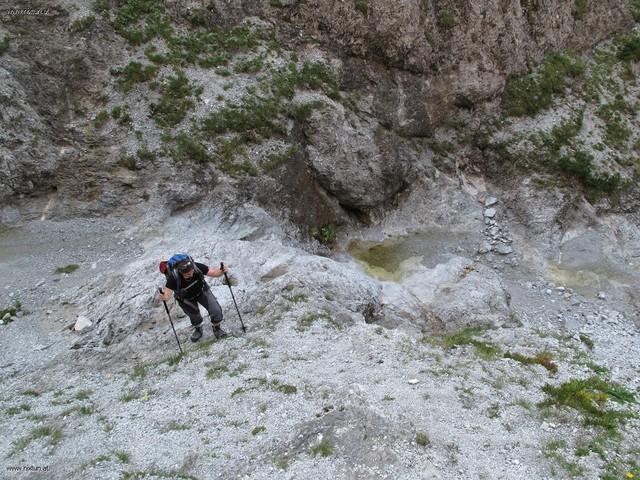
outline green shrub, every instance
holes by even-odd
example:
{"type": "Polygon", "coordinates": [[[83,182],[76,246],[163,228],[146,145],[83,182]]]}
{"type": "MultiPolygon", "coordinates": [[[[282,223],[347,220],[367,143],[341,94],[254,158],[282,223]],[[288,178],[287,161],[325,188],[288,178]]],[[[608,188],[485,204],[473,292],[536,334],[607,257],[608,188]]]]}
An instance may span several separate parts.
{"type": "Polygon", "coordinates": [[[118,165],[123,167],[129,170],[134,171],[138,170],[138,167],[137,162],[135,157],[131,155],[126,155],[121,157],[118,161],[118,165]]]}
{"type": "Polygon", "coordinates": [[[79,268],[79,264],[71,264],[61,267],[57,267],[54,272],[60,274],[64,273],[69,274],[75,271],[79,268]]]}
{"type": "Polygon", "coordinates": [[[146,148],[138,149],[136,153],[136,154],[139,159],[143,161],[151,161],[155,160],[156,156],[154,152],[149,150],[145,147],[146,148]]]}
{"type": "Polygon", "coordinates": [[[27,404],[20,404],[20,405],[7,408],[5,411],[7,415],[12,416],[22,412],[31,410],[31,406],[27,404]]]}
{"type": "Polygon", "coordinates": [[[204,8],[195,8],[190,12],[189,19],[190,23],[195,27],[209,27],[210,23],[211,12],[204,8]]]}
{"type": "Polygon", "coordinates": [[[285,384],[281,384],[276,387],[276,390],[282,393],[287,394],[293,394],[297,393],[297,387],[292,385],[285,384]]]}
{"type": "Polygon", "coordinates": [[[114,120],[116,120],[120,118],[122,114],[122,107],[118,106],[114,107],[113,107],[111,111],[111,115],[114,120]]]}
{"type": "Polygon", "coordinates": [[[609,410],[603,407],[610,399],[620,403],[635,403],[635,397],[633,393],[618,385],[608,382],[597,377],[591,377],[587,379],[575,379],[567,381],[558,387],[554,387],[548,384],[543,387],[543,391],[547,394],[547,399],[540,404],[541,407],[554,405],[571,407],[582,414],[586,425],[600,426],[613,432],[628,419],[634,416],[631,412],[619,410],[609,410]]]}
{"type": "Polygon", "coordinates": [[[9,35],[5,35],[0,43],[0,56],[5,53],[9,49],[10,41],[10,37],[9,35]]]}
{"type": "Polygon", "coordinates": [[[574,0],[574,12],[573,14],[575,19],[581,19],[585,14],[588,10],[590,5],[590,0],[574,0]]]}
{"type": "Polygon", "coordinates": [[[617,52],[617,56],[620,60],[627,61],[633,61],[635,62],[640,61],[640,35],[637,34],[624,37],[619,47],[617,52]]]}
{"type": "Polygon", "coordinates": [[[78,400],[85,400],[89,398],[93,392],[92,390],[88,389],[83,389],[79,391],[75,394],[74,398],[78,400]]]}
{"type": "Polygon", "coordinates": [[[368,12],[368,0],[354,0],[354,8],[361,13],[366,16],[368,12]]]}
{"type": "Polygon", "coordinates": [[[322,62],[314,62],[306,61],[299,72],[296,81],[296,85],[299,89],[303,87],[315,90],[322,90],[331,98],[335,99],[339,98],[339,94],[340,82],[330,67],[326,64],[322,62]]]}
{"type": "Polygon", "coordinates": [[[320,109],[326,107],[326,103],[322,101],[318,100],[298,105],[295,106],[290,115],[299,122],[303,122],[309,119],[313,112],[320,109]]]}
{"type": "Polygon", "coordinates": [[[539,71],[535,74],[520,76],[513,76],[508,79],[502,97],[502,105],[508,115],[513,116],[533,115],[551,104],[553,94],[562,92],[567,84],[567,77],[577,77],[585,70],[584,61],[572,55],[554,54],[546,58],[539,71]]]}
{"type": "Polygon", "coordinates": [[[316,444],[311,447],[310,452],[313,456],[319,455],[323,457],[329,457],[333,452],[333,448],[332,444],[328,441],[323,439],[323,440],[316,444]]]}
{"type": "Polygon", "coordinates": [[[246,59],[239,62],[234,66],[234,72],[239,73],[254,74],[262,70],[264,63],[264,55],[260,55],[250,59],[246,59]]]}
{"type": "Polygon", "coordinates": [[[176,431],[187,430],[191,428],[191,425],[187,424],[182,424],[174,420],[172,420],[159,429],[162,433],[166,433],[170,431],[176,431]]]}
{"type": "Polygon", "coordinates": [[[179,71],[176,76],[170,77],[163,84],[161,88],[162,96],[159,105],[151,104],[150,109],[152,117],[158,125],[165,127],[171,127],[176,125],[182,121],[189,110],[195,106],[194,101],[189,97],[201,93],[202,89],[191,84],[183,72],[179,71]]]}
{"type": "Polygon", "coordinates": [[[113,24],[116,32],[129,41],[130,43],[135,45],[147,42],[155,37],[159,36],[167,40],[173,32],[170,23],[165,14],[164,3],[156,0],[127,0],[117,11],[113,24]]]}
{"type": "Polygon", "coordinates": [[[593,350],[594,346],[594,342],[593,341],[588,335],[581,333],[580,332],[579,337],[582,343],[583,343],[591,350],[593,350]]]}
{"type": "Polygon", "coordinates": [[[251,96],[246,96],[238,106],[227,106],[204,119],[201,129],[205,133],[214,138],[221,134],[229,132],[242,133],[252,136],[269,138],[273,133],[286,133],[277,121],[280,111],[280,104],[274,99],[264,99],[251,96]]]}
{"type": "Polygon", "coordinates": [[[415,438],[416,444],[417,444],[423,447],[429,446],[431,442],[429,437],[426,433],[420,432],[419,431],[416,435],[416,440],[415,438]]]}
{"type": "Polygon", "coordinates": [[[257,167],[246,158],[246,149],[245,145],[246,141],[242,135],[219,143],[216,153],[216,158],[222,171],[223,171],[231,176],[236,177],[246,174],[255,177],[258,173],[257,167]],[[240,161],[235,160],[239,156],[244,158],[240,161]]]}
{"type": "Polygon", "coordinates": [[[23,450],[33,441],[42,438],[48,438],[48,442],[49,446],[54,447],[57,445],[62,438],[62,432],[57,428],[49,426],[42,426],[34,429],[26,436],[21,438],[14,442],[13,449],[10,454],[10,456],[23,450]]]}
{"type": "Polygon", "coordinates": [[[120,402],[127,403],[131,401],[136,400],[141,398],[141,394],[138,391],[132,390],[122,394],[119,398],[120,402]]]}
{"type": "Polygon", "coordinates": [[[314,238],[322,244],[328,246],[332,246],[335,242],[337,233],[336,226],[332,224],[327,224],[322,226],[316,227],[312,227],[310,232],[313,238],[314,238]]]}
{"type": "Polygon", "coordinates": [[[543,145],[553,153],[557,153],[561,148],[563,146],[568,145],[571,141],[581,130],[583,126],[583,111],[578,111],[573,117],[553,128],[549,134],[541,134],[541,138],[543,145]]]}
{"type": "Polygon", "coordinates": [[[261,160],[260,165],[264,172],[268,172],[273,170],[284,164],[291,159],[294,158],[298,150],[296,146],[291,146],[284,150],[284,151],[272,153],[268,155],[263,159],[261,160]]]}
{"type": "Polygon", "coordinates": [[[153,65],[148,65],[144,66],[138,62],[132,61],[124,67],[110,70],[112,75],[119,77],[116,83],[121,90],[126,93],[136,84],[148,81],[155,77],[157,71],[157,67],[153,65]]]}
{"type": "Polygon", "coordinates": [[[456,24],[456,19],[452,12],[448,10],[443,10],[438,13],[437,18],[437,24],[442,28],[446,29],[450,29],[456,24]]]}
{"type": "Polygon", "coordinates": [[[612,193],[617,190],[620,184],[620,175],[596,174],[594,173],[592,164],[593,158],[590,154],[582,151],[577,151],[573,157],[567,156],[561,158],[558,163],[560,171],[576,178],[585,186],[597,192],[612,193]]]}
{"type": "Polygon", "coordinates": [[[557,373],[558,369],[557,364],[552,361],[552,355],[548,352],[541,352],[537,354],[533,357],[531,357],[516,353],[507,352],[504,354],[504,358],[512,359],[521,363],[529,365],[536,364],[541,365],[545,368],[552,373],[557,373]]]}
{"type": "Polygon", "coordinates": [[[323,311],[319,313],[310,313],[304,316],[299,319],[295,328],[299,331],[302,332],[310,328],[316,321],[321,320],[325,320],[327,326],[333,328],[339,327],[331,317],[327,311],[323,311]]]}
{"type": "Polygon", "coordinates": [[[470,345],[474,346],[476,353],[482,358],[489,360],[497,358],[501,355],[500,349],[489,343],[478,340],[474,337],[483,333],[488,327],[466,327],[460,331],[440,337],[425,336],[421,341],[437,345],[447,349],[451,349],[455,347],[466,345],[470,345]]]}
{"type": "Polygon", "coordinates": [[[117,459],[122,463],[129,463],[130,459],[130,455],[127,453],[123,451],[116,451],[114,453],[117,459]]]}
{"type": "MultiPolygon", "coordinates": [[[[170,63],[176,66],[185,66],[191,64],[197,64],[204,68],[210,68],[216,66],[226,65],[234,53],[251,50],[260,44],[265,34],[259,30],[255,30],[247,26],[237,26],[229,30],[212,29],[202,32],[196,32],[181,36],[172,36],[167,42],[169,52],[164,56],[154,56],[158,60],[162,60],[162,63],[170,63]]],[[[154,53],[150,49],[148,55],[154,53]]]]}
{"type": "Polygon", "coordinates": [[[106,110],[102,110],[96,117],[94,121],[94,126],[99,129],[100,128],[109,120],[109,114],[106,110]]]}
{"type": "Polygon", "coordinates": [[[95,17],[91,15],[91,16],[84,17],[76,20],[70,25],[69,30],[75,33],[85,30],[95,22],[95,17]]]}
{"type": "Polygon", "coordinates": [[[206,149],[199,141],[184,133],[180,133],[174,138],[176,145],[174,149],[172,149],[171,154],[173,159],[178,162],[193,161],[200,163],[207,163],[211,161],[211,159],[206,149]]]}
{"type": "Polygon", "coordinates": [[[626,125],[625,121],[617,113],[605,124],[605,132],[604,143],[611,148],[618,150],[624,150],[627,142],[631,135],[632,131],[626,125]]]}
{"type": "Polygon", "coordinates": [[[631,11],[635,21],[640,23],[640,0],[631,0],[630,5],[631,3],[631,11]]]}
{"type": "Polygon", "coordinates": [[[6,323],[10,322],[11,317],[16,317],[17,312],[21,311],[21,309],[22,305],[20,301],[16,300],[15,300],[12,306],[8,307],[4,309],[0,309],[0,319],[3,319],[7,314],[11,316],[3,321],[6,323]]]}

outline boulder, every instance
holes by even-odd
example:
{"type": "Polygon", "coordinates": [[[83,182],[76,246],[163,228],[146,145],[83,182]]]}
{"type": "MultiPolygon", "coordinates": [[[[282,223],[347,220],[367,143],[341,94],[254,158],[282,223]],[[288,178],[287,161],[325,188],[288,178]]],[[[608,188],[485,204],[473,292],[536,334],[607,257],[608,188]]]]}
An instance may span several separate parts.
{"type": "Polygon", "coordinates": [[[355,209],[366,210],[378,206],[391,199],[408,185],[413,156],[396,134],[381,127],[376,123],[363,120],[347,110],[342,105],[326,99],[327,108],[310,118],[303,127],[308,143],[307,148],[308,160],[314,175],[321,186],[338,200],[343,206],[355,209]]]}
{"type": "Polygon", "coordinates": [[[507,293],[499,276],[491,269],[466,258],[453,256],[448,262],[439,264],[431,269],[418,267],[397,285],[385,285],[382,297],[384,313],[388,323],[407,324],[413,328],[432,333],[451,332],[470,326],[483,325],[493,327],[501,325],[509,318],[510,310],[507,293]]]}

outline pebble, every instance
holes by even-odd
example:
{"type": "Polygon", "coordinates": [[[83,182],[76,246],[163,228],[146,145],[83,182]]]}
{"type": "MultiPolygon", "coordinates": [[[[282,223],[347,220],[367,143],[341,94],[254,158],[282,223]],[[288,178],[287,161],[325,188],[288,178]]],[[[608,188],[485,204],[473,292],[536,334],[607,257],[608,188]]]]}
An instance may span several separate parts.
{"type": "Polygon", "coordinates": [[[481,254],[485,254],[491,251],[492,249],[492,247],[488,242],[484,241],[479,247],[477,251],[477,253],[481,254]]]}
{"type": "Polygon", "coordinates": [[[414,379],[411,379],[407,382],[411,385],[414,385],[418,383],[418,379],[413,378],[414,379]]]}
{"type": "Polygon", "coordinates": [[[485,203],[485,207],[490,207],[498,203],[498,199],[495,197],[490,197],[486,199],[485,203]]]}
{"type": "Polygon", "coordinates": [[[496,214],[496,210],[493,208],[489,208],[485,210],[484,215],[486,217],[492,219],[496,214]]]}
{"type": "Polygon", "coordinates": [[[552,291],[550,289],[546,289],[545,292],[546,295],[551,295],[552,291]]]}
{"type": "Polygon", "coordinates": [[[511,254],[513,251],[512,247],[508,245],[503,244],[499,244],[495,249],[495,250],[498,254],[505,255],[511,254]]]}
{"type": "Polygon", "coordinates": [[[596,296],[598,299],[602,299],[602,300],[606,299],[606,296],[604,292],[598,292],[596,296]]]}

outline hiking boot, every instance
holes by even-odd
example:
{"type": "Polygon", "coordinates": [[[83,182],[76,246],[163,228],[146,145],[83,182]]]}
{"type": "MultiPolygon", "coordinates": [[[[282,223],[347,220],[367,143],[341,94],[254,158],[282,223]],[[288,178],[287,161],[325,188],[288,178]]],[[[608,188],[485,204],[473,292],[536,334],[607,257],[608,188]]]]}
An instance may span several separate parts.
{"type": "Polygon", "coordinates": [[[213,328],[213,333],[217,340],[225,337],[227,336],[227,333],[218,325],[214,325],[213,328]]]}
{"type": "Polygon", "coordinates": [[[193,332],[190,338],[192,342],[196,342],[202,337],[203,333],[203,331],[202,326],[199,326],[195,327],[193,332]]]}

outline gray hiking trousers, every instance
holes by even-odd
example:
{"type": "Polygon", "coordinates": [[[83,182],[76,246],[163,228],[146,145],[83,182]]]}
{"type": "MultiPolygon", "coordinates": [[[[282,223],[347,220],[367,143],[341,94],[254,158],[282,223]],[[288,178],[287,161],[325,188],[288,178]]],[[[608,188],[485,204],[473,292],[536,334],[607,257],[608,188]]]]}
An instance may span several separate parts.
{"type": "Polygon", "coordinates": [[[194,299],[177,299],[178,303],[180,306],[190,319],[192,326],[201,326],[203,321],[198,304],[202,305],[208,311],[213,325],[218,326],[223,320],[223,312],[217,300],[209,288],[204,288],[200,295],[194,299]]]}

